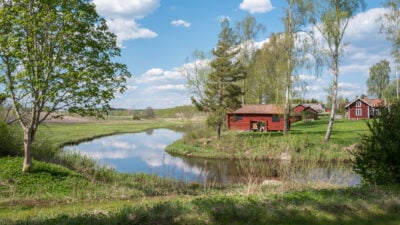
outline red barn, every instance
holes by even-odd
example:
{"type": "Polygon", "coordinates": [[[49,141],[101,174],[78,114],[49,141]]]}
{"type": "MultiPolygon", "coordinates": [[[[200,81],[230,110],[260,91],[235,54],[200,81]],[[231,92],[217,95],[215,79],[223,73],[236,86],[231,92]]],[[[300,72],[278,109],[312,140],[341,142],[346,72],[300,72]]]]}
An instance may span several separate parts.
{"type": "Polygon", "coordinates": [[[304,104],[299,104],[293,108],[293,112],[295,115],[296,121],[298,121],[302,119],[302,116],[306,117],[304,118],[309,120],[312,119],[317,120],[318,118],[318,111],[316,110],[311,106],[304,104]],[[301,116],[300,117],[300,118],[297,117],[301,116]]]}
{"type": "Polygon", "coordinates": [[[385,105],[385,104],[384,100],[380,99],[372,99],[364,98],[362,99],[357,97],[357,98],[345,106],[346,110],[346,117],[349,119],[365,119],[374,118],[379,115],[379,106],[381,106],[385,105]]]}
{"type": "MultiPolygon", "coordinates": [[[[284,131],[284,123],[283,114],[284,110],[282,105],[269,104],[267,105],[244,105],[236,111],[227,114],[227,118],[228,128],[231,130],[242,130],[265,131],[284,131]]],[[[290,122],[289,125],[290,128],[290,122]]]]}

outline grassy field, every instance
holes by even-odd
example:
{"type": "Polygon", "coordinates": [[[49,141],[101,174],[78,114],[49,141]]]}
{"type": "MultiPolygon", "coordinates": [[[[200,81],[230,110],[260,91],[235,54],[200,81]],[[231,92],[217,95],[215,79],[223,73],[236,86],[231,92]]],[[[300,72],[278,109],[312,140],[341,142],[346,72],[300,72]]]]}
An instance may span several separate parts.
{"type": "Polygon", "coordinates": [[[161,180],[155,183],[156,178],[143,175],[130,175],[124,177],[125,183],[117,182],[106,183],[91,180],[80,174],[62,167],[42,162],[35,162],[35,171],[31,174],[24,174],[20,172],[20,164],[23,158],[0,158],[0,224],[14,225],[83,224],[350,224],[400,224],[400,187],[396,186],[388,187],[363,187],[342,189],[328,188],[303,188],[298,190],[281,186],[261,186],[258,192],[247,193],[243,187],[220,189],[205,189],[197,185],[179,185],[175,183],[161,180]]]}
{"type": "MultiPolygon", "coordinates": [[[[34,160],[34,172],[29,174],[21,173],[22,157],[10,157],[0,158],[0,224],[20,225],[77,224],[346,224],[400,224],[400,186],[339,188],[333,186],[296,184],[288,182],[277,185],[254,184],[250,192],[247,184],[218,187],[206,186],[196,183],[186,183],[143,174],[122,174],[106,168],[97,167],[92,160],[72,155],[66,162],[76,164],[59,163],[64,166],[34,160]]],[[[329,151],[329,157],[346,158],[349,151],[344,148],[357,143],[358,135],[366,131],[365,121],[336,121],[331,143],[323,145],[322,140],[326,126],[326,118],[312,123],[300,123],[294,124],[290,135],[284,136],[279,133],[248,133],[226,132],[218,145],[211,137],[204,137],[196,133],[188,133],[184,141],[190,142],[199,137],[199,142],[193,142],[181,146],[195,148],[191,154],[198,150],[206,149],[217,157],[219,153],[256,158],[263,158],[267,153],[271,157],[282,152],[278,145],[284,144],[284,151],[291,149],[289,153],[305,157],[315,151],[329,151]],[[241,152],[234,151],[243,147],[241,152]]],[[[163,119],[147,121],[109,120],[90,123],[62,123],[46,124],[39,129],[35,147],[41,157],[49,150],[45,145],[51,145],[59,154],[59,146],[110,134],[132,132],[164,127],[178,129],[191,123],[188,121],[163,119]]],[[[318,155],[319,159],[328,156],[318,155]]]]}
{"type": "Polygon", "coordinates": [[[286,136],[279,132],[266,132],[262,133],[244,132],[225,132],[222,136],[221,140],[217,141],[209,132],[199,131],[188,132],[181,141],[179,140],[167,147],[167,151],[171,153],[196,157],[215,158],[234,158],[239,159],[244,158],[264,160],[265,159],[279,159],[284,155],[290,155],[292,159],[319,161],[350,161],[352,157],[351,151],[355,149],[361,138],[368,130],[365,120],[350,120],[344,119],[336,120],[334,126],[330,142],[325,143],[323,141],[327,127],[328,121],[328,117],[323,117],[319,120],[313,121],[307,123],[299,122],[292,124],[290,133],[286,136]]]}
{"type": "Polygon", "coordinates": [[[37,142],[52,142],[52,143],[60,146],[72,143],[77,143],[82,141],[94,139],[94,138],[104,136],[121,133],[131,133],[143,131],[148,129],[167,128],[179,129],[183,126],[192,123],[188,120],[166,119],[142,120],[138,121],[117,119],[115,120],[101,120],[89,123],[53,123],[40,126],[36,138],[37,142]]]}

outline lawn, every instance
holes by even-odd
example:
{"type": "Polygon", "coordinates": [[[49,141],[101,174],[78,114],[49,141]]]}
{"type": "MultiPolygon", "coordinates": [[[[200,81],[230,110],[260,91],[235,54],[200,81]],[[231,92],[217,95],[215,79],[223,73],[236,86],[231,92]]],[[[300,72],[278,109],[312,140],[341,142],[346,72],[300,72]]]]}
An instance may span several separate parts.
{"type": "Polygon", "coordinates": [[[186,133],[183,139],[178,141],[167,147],[167,151],[171,153],[191,156],[195,157],[216,158],[234,158],[239,159],[244,158],[264,160],[267,159],[279,159],[284,155],[290,155],[291,159],[321,161],[350,161],[352,158],[351,152],[355,149],[360,141],[362,135],[367,133],[368,129],[365,120],[355,120],[339,119],[335,121],[330,142],[324,143],[324,138],[328,123],[328,117],[322,117],[321,119],[305,123],[301,121],[296,123],[292,124],[290,134],[284,135],[280,132],[249,132],[227,131],[222,135],[221,140],[217,140],[213,137],[213,133],[201,131],[201,129],[186,133]]]}

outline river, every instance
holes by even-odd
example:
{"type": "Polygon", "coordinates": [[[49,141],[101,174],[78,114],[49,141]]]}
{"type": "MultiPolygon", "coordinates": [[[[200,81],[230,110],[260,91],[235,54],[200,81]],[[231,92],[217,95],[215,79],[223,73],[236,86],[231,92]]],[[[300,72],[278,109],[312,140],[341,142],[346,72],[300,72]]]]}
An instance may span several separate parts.
{"type": "Polygon", "coordinates": [[[99,164],[113,167],[117,172],[154,174],[164,177],[172,178],[189,182],[228,184],[235,183],[240,183],[274,181],[282,181],[289,180],[303,182],[326,183],[343,186],[355,186],[360,184],[360,177],[352,171],[350,166],[342,163],[332,163],[318,164],[306,162],[272,161],[228,160],[215,160],[177,156],[173,156],[165,152],[165,147],[178,139],[182,138],[182,133],[167,129],[156,129],[138,133],[121,134],[103,137],[87,142],[83,142],[77,145],[64,146],[64,151],[75,151],[97,160],[99,164]]]}

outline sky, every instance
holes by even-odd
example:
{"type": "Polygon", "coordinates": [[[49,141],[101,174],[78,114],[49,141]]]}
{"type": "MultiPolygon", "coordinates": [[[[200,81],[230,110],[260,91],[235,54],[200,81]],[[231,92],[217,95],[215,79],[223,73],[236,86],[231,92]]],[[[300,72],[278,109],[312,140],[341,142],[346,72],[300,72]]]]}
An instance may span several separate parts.
{"type": "MultiPolygon", "coordinates": [[[[117,94],[111,105],[116,108],[141,109],[148,107],[157,108],[169,108],[181,105],[191,105],[190,94],[186,87],[186,80],[179,71],[180,67],[186,63],[196,49],[208,53],[216,46],[221,26],[221,20],[227,17],[232,27],[248,15],[254,16],[257,22],[265,26],[265,32],[259,34],[255,41],[260,43],[268,39],[271,33],[283,32],[282,19],[285,6],[285,0],[117,0],[93,0],[99,15],[106,19],[110,30],[117,35],[118,44],[121,49],[121,57],[114,59],[120,62],[126,64],[132,76],[127,82],[127,91],[122,94],[117,94]]],[[[374,64],[384,59],[392,61],[390,54],[391,44],[380,31],[380,24],[377,20],[384,11],[380,0],[366,0],[367,10],[356,15],[350,22],[345,35],[344,41],[345,45],[342,59],[339,70],[339,95],[351,99],[367,93],[366,83],[369,73],[369,68],[374,64]]],[[[305,73],[300,76],[306,83],[306,91],[302,96],[308,99],[315,98],[326,102],[326,89],[333,77],[328,69],[319,76],[305,73]]]]}

